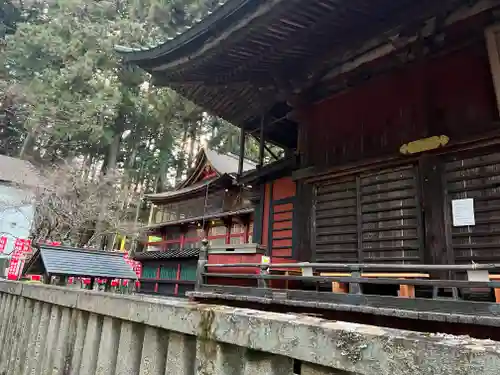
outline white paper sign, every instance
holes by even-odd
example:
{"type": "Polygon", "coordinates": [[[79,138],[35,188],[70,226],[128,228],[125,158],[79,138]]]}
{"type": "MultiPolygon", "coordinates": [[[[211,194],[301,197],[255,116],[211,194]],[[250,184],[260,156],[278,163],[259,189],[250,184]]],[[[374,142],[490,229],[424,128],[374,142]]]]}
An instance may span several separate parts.
{"type": "Polygon", "coordinates": [[[490,281],[489,276],[489,272],[486,270],[467,270],[468,277],[468,281],[481,282],[488,282],[490,281]]]}
{"type": "Polygon", "coordinates": [[[270,259],[271,261],[270,257],[266,256],[262,256],[261,261],[262,264],[270,264],[270,259]]]}
{"type": "Polygon", "coordinates": [[[475,225],[474,201],[471,197],[466,199],[462,199],[452,200],[452,208],[453,226],[457,227],[464,226],[468,226],[475,225]]]}

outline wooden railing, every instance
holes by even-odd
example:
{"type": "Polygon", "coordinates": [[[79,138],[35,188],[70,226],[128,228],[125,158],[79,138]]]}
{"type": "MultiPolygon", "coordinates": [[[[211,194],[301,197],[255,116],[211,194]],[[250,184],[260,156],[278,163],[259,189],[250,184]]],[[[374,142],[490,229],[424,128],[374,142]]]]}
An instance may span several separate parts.
{"type": "Polygon", "coordinates": [[[445,319],[466,322],[470,322],[472,317],[482,320],[481,324],[492,325],[500,325],[500,264],[437,265],[415,264],[358,264],[312,263],[269,264],[255,263],[209,264],[205,252],[202,251],[198,265],[195,291],[187,294],[193,298],[233,300],[259,303],[289,305],[337,310],[365,312],[394,316],[403,315],[407,318],[424,319],[436,319],[438,315],[445,319]],[[223,272],[229,268],[257,268],[261,272],[253,273],[237,273],[233,271],[223,272]],[[255,280],[255,286],[237,286],[236,280],[245,280],[247,285],[249,280],[255,280]],[[433,277],[437,274],[449,276],[445,278],[433,277]],[[209,280],[219,280],[217,285],[211,284],[209,280]],[[388,293],[391,288],[394,294],[388,293]]]}

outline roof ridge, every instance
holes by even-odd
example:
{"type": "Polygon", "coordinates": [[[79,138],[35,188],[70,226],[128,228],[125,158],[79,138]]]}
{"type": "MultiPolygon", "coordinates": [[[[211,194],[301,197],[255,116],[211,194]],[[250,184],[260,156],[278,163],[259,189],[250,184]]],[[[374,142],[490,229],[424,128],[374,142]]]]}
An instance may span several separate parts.
{"type": "Polygon", "coordinates": [[[74,252],[94,254],[114,256],[124,256],[125,253],[116,252],[96,249],[76,248],[78,247],[64,246],[49,245],[41,244],[35,244],[34,246],[38,249],[43,249],[63,251],[69,251],[74,252]]]}
{"type": "MultiPolygon", "coordinates": [[[[214,148],[208,148],[208,151],[213,152],[221,156],[229,157],[234,159],[237,161],[239,161],[239,154],[234,153],[230,151],[226,152],[221,152],[218,150],[214,148]]],[[[244,161],[249,163],[250,164],[257,165],[257,163],[250,159],[246,157],[243,157],[244,161]]]]}

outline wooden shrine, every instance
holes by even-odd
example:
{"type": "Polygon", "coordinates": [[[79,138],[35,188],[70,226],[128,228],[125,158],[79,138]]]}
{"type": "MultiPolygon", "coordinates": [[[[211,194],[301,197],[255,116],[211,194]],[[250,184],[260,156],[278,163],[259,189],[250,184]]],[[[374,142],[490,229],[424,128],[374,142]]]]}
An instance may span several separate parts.
{"type": "MultiPolygon", "coordinates": [[[[253,172],[238,168],[241,184],[250,184],[260,195],[259,204],[255,206],[255,241],[264,246],[268,255],[284,257],[290,261],[380,264],[456,264],[500,262],[500,133],[498,129],[500,104],[499,1],[433,0],[369,1],[365,0],[293,2],[256,2],[229,0],[206,18],[174,39],[147,50],[118,49],[126,63],[138,65],[152,74],[156,84],[169,86],[206,109],[241,127],[243,135],[252,134],[261,140],[261,156],[253,172]],[[266,141],[285,147],[287,158],[267,165],[262,161],[266,141]]],[[[427,276],[433,279],[448,277],[450,273],[429,271],[427,276]]],[[[465,272],[455,272],[453,278],[467,278],[465,272]]]]}
{"type": "MultiPolygon", "coordinates": [[[[188,172],[187,176],[174,190],[160,193],[147,195],[146,199],[152,203],[149,225],[144,229],[148,239],[144,244],[144,251],[135,254],[134,259],[142,263],[141,292],[183,296],[185,292],[193,289],[196,273],[196,267],[202,239],[207,238],[211,250],[209,258],[217,262],[256,261],[261,253],[253,241],[254,205],[252,201],[252,189],[244,185],[237,184],[236,177],[239,165],[238,157],[228,154],[222,154],[209,149],[203,149],[197,156],[194,167],[188,172]]],[[[248,171],[255,168],[255,164],[248,160],[243,160],[243,170],[248,171]]]]}

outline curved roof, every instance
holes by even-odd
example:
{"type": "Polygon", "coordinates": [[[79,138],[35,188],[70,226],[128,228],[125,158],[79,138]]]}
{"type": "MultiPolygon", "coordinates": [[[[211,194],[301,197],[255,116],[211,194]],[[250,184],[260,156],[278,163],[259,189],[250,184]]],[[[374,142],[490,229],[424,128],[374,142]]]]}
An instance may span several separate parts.
{"type": "MultiPolygon", "coordinates": [[[[195,165],[188,173],[187,178],[178,185],[174,190],[153,194],[149,194],[144,197],[155,203],[169,201],[190,195],[195,195],[206,191],[207,187],[214,188],[230,185],[235,180],[239,165],[239,160],[238,156],[230,154],[221,154],[214,150],[203,148],[198,154],[196,158],[195,165]],[[215,173],[212,177],[204,179],[201,178],[206,166],[210,166],[215,173]]],[[[248,159],[244,159],[243,164],[243,172],[247,172],[257,167],[256,164],[248,159]]]]}
{"type": "MultiPolygon", "coordinates": [[[[230,153],[226,154],[222,154],[207,148],[203,148],[198,154],[195,162],[195,166],[190,171],[187,178],[177,187],[179,188],[183,188],[195,182],[198,177],[203,171],[206,165],[210,165],[219,177],[225,174],[235,177],[238,171],[239,165],[239,157],[230,153]]],[[[256,168],[256,163],[244,158],[243,163],[243,172],[246,172],[256,168]]]]}
{"type": "Polygon", "coordinates": [[[459,6],[469,6],[470,1],[464,0],[319,0],[311,1],[289,0],[229,0],[213,13],[173,39],[155,47],[145,50],[118,49],[126,62],[135,64],[152,73],[157,84],[167,85],[204,108],[238,126],[253,130],[259,129],[260,115],[266,114],[274,126],[267,126],[265,134],[267,139],[288,147],[295,145],[297,136],[295,123],[289,114],[294,95],[316,84],[332,69],[388,42],[404,28],[404,32],[415,32],[429,16],[445,15],[459,6]]]}

